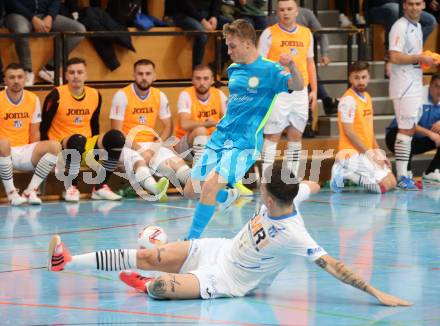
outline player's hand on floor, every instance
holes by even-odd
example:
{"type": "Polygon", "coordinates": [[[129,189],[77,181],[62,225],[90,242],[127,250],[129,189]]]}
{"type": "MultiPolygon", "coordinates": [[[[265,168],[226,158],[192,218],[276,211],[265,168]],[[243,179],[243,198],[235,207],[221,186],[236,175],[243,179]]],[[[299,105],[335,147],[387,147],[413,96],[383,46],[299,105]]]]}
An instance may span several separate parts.
{"type": "Polygon", "coordinates": [[[394,306],[392,307],[401,306],[410,306],[414,305],[410,302],[391,295],[380,291],[379,292],[376,296],[377,300],[382,304],[388,306],[394,306]]]}

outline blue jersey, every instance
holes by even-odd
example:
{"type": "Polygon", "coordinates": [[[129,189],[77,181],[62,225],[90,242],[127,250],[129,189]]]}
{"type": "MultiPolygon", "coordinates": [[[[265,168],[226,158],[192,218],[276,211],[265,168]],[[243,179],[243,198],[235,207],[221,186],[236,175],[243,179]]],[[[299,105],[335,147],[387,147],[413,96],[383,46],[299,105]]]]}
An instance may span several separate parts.
{"type": "Polygon", "coordinates": [[[207,146],[214,150],[220,150],[226,148],[253,149],[260,151],[263,140],[263,128],[271,112],[271,107],[275,97],[278,93],[288,91],[288,81],[291,77],[290,73],[286,72],[284,68],[279,64],[259,56],[253,63],[247,64],[233,64],[228,67],[229,87],[229,99],[226,114],[220,121],[207,146]]]}
{"type": "MultiPolygon", "coordinates": [[[[422,107],[421,117],[418,122],[418,125],[424,128],[429,130],[432,128],[433,124],[440,120],[440,104],[435,105],[432,101],[432,99],[427,90],[428,95],[424,97],[424,103],[422,107]]],[[[386,131],[388,132],[392,129],[396,129],[398,128],[396,119],[394,119],[387,128],[386,131]]],[[[417,138],[422,138],[427,137],[421,134],[417,133],[413,136],[417,138]]]]}

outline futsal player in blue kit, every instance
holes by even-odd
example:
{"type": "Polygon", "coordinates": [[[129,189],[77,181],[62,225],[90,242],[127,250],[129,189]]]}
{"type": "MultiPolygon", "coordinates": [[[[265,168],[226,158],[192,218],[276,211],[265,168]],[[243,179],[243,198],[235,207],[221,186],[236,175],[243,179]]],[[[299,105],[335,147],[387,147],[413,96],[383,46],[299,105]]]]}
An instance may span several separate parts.
{"type": "Polygon", "coordinates": [[[224,25],[223,32],[230,57],[234,63],[228,67],[229,87],[229,100],[226,114],[218,124],[207,145],[204,153],[192,171],[191,180],[185,188],[185,197],[193,197],[197,194],[197,186],[202,182],[199,202],[196,207],[191,227],[187,235],[187,239],[199,238],[205,228],[214,214],[217,202],[225,208],[235,201],[239,195],[238,189],[225,190],[227,184],[232,185],[241,180],[249,169],[256,161],[261,150],[263,139],[263,128],[270,115],[273,101],[278,93],[303,89],[303,81],[290,55],[281,56],[279,64],[261,57],[256,47],[256,34],[252,25],[245,20],[239,19],[224,25]]]}

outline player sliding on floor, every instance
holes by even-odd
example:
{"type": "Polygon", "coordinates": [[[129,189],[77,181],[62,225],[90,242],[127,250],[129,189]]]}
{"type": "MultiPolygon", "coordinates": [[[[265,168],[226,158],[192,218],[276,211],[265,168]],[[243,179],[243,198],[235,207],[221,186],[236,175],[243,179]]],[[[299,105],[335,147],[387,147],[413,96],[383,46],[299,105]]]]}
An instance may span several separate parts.
{"type": "Polygon", "coordinates": [[[286,184],[283,180],[286,176],[282,174],[281,165],[276,165],[265,170],[265,174],[272,169],[271,182],[261,184],[261,198],[263,205],[258,213],[254,215],[233,239],[208,238],[170,243],[153,249],[113,249],[71,256],[58,235],[53,236],[49,248],[49,270],[56,271],[85,268],[106,271],[114,271],[135,268],[146,270],[162,271],[168,273],[157,277],[145,277],[130,271],[121,271],[120,278],[123,282],[139,291],[146,293],[154,299],[191,299],[195,298],[210,299],[222,297],[242,297],[255,290],[270,285],[279,272],[289,265],[292,257],[297,256],[307,257],[336,278],[375,297],[380,303],[390,306],[410,306],[411,303],[378,290],[363,280],[343,263],[330,256],[315,242],[306,229],[302,218],[296,208],[299,202],[308,198],[310,193],[319,191],[319,186],[312,182],[294,183],[286,184]]]}

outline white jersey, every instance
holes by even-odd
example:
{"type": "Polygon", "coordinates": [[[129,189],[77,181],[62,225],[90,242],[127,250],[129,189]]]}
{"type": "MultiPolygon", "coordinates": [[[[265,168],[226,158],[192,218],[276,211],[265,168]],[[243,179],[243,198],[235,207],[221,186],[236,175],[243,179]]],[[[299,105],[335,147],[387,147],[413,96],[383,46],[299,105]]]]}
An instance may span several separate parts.
{"type": "MultiPolygon", "coordinates": [[[[391,64],[391,70],[389,88],[389,95],[391,99],[397,99],[403,97],[416,97],[421,96],[423,84],[423,73],[419,64],[411,64],[407,65],[391,64]]],[[[410,21],[406,18],[402,17],[395,22],[392,27],[389,36],[389,51],[395,51],[410,55],[420,55],[423,51],[423,37],[421,25],[410,21]]]]}
{"type": "MultiPolygon", "coordinates": [[[[302,256],[314,261],[326,253],[313,239],[306,229],[303,220],[298,211],[290,215],[276,218],[272,218],[267,214],[267,209],[264,205],[260,210],[242,229],[233,239],[226,244],[218,260],[220,267],[234,285],[234,296],[244,295],[252,290],[270,285],[277,274],[289,264],[292,256],[302,256]]],[[[308,185],[301,184],[299,190],[297,198],[304,200],[311,194],[308,185]]],[[[299,201],[295,200],[295,204],[299,204],[299,201]]]]}

